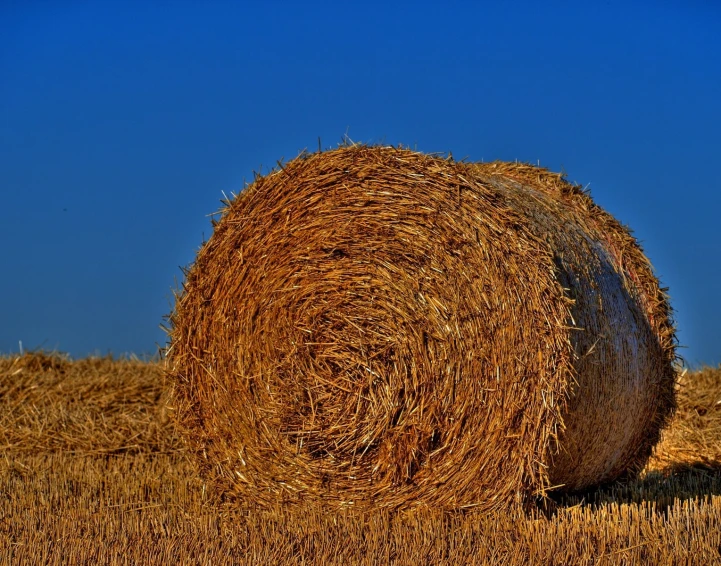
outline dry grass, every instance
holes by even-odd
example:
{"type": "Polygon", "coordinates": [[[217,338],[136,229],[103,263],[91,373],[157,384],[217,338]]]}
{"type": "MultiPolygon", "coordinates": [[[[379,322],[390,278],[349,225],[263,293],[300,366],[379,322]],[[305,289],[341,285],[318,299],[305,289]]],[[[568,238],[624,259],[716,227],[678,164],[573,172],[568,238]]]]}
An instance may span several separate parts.
{"type": "Polygon", "coordinates": [[[328,514],[316,507],[257,509],[248,501],[244,507],[230,506],[211,497],[164,415],[162,371],[156,365],[125,361],[97,360],[64,361],[52,356],[30,355],[0,359],[0,424],[0,564],[450,564],[669,564],[721,564],[721,367],[687,374],[680,384],[678,413],[642,478],[582,495],[558,497],[555,508],[488,514],[476,512],[442,513],[433,511],[360,513],[347,511],[328,514]]]}
{"type": "Polygon", "coordinates": [[[679,381],[678,407],[673,426],[665,432],[663,444],[659,445],[649,464],[649,469],[671,469],[682,470],[690,468],[707,469],[717,469],[721,464],[721,369],[706,368],[682,376],[679,381]]]}
{"type": "Polygon", "coordinates": [[[167,416],[166,403],[160,401],[165,394],[162,375],[156,366],[138,361],[114,361],[108,358],[92,358],[71,362],[60,356],[35,354],[20,357],[3,359],[0,366],[0,449],[15,453],[56,451],[100,454],[173,451],[178,449],[178,441],[171,431],[167,416]]]}
{"type": "Polygon", "coordinates": [[[667,297],[633,236],[578,187],[541,168],[516,163],[469,164],[399,148],[354,146],[316,154],[305,154],[247,186],[226,208],[189,271],[171,320],[168,373],[174,382],[179,419],[207,477],[226,494],[272,504],[315,498],[337,508],[366,506],[396,509],[418,506],[496,510],[543,493],[551,485],[574,491],[640,472],[674,406],[674,332],[667,297]]]}

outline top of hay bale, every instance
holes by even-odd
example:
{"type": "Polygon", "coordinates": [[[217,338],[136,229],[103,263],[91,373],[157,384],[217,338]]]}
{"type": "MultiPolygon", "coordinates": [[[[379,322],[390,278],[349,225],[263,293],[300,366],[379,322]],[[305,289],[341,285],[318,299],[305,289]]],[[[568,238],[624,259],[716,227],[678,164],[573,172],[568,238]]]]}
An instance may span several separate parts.
{"type": "Polygon", "coordinates": [[[668,301],[642,252],[628,231],[561,176],[525,164],[469,164],[399,148],[355,146],[299,157],[269,175],[258,178],[228,205],[190,270],[172,317],[167,369],[175,382],[179,415],[203,466],[224,491],[264,502],[318,496],[338,505],[478,507],[489,509],[505,505],[519,493],[541,494],[553,483],[579,489],[639,469],[673,406],[674,337],[668,301]]]}

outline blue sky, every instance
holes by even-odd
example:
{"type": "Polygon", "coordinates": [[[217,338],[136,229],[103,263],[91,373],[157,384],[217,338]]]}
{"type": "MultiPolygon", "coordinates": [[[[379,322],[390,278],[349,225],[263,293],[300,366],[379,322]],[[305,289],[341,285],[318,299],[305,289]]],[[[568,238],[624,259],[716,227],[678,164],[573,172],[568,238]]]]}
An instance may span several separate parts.
{"type": "Polygon", "coordinates": [[[567,172],[569,180],[589,186],[595,200],[633,229],[671,295],[685,357],[691,365],[721,363],[721,17],[721,4],[710,1],[395,3],[152,2],[4,2],[0,4],[0,236],[4,252],[0,269],[0,352],[15,352],[21,339],[25,348],[59,349],[78,357],[93,353],[151,353],[166,342],[159,324],[172,307],[172,292],[210,228],[208,215],[218,209],[223,192],[241,191],[244,180],[303,149],[335,146],[346,132],[353,141],[410,145],[424,152],[451,151],[456,158],[524,160],[567,172]]]}

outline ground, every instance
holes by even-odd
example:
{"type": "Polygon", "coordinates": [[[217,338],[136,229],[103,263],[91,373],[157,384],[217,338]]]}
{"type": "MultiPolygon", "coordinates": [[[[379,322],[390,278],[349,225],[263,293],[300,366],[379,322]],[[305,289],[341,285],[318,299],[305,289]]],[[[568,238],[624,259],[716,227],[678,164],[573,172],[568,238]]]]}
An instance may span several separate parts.
{"type": "Polygon", "coordinates": [[[204,486],[175,431],[166,411],[166,387],[159,364],[134,360],[87,359],[71,362],[57,355],[29,354],[0,359],[0,564],[393,564],[721,564],[721,368],[687,372],[679,381],[679,411],[640,479],[617,484],[584,495],[561,497],[542,507],[511,510],[491,516],[469,512],[450,515],[427,510],[400,514],[327,513],[312,506],[265,511],[222,503],[204,486]]]}

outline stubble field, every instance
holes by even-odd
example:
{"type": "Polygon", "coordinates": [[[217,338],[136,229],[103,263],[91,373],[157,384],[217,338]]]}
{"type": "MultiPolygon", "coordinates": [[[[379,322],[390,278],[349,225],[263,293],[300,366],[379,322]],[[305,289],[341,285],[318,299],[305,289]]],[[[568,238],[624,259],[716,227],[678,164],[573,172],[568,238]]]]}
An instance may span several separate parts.
{"type": "Polygon", "coordinates": [[[158,363],[93,358],[71,361],[54,355],[30,354],[0,358],[0,564],[539,564],[721,564],[721,368],[689,372],[679,380],[679,411],[640,479],[629,483],[612,485],[591,493],[560,497],[543,507],[514,509],[490,516],[470,511],[451,515],[425,510],[403,513],[330,513],[312,506],[261,511],[248,502],[243,508],[219,501],[198,475],[174,429],[166,407],[166,386],[158,363]]]}

